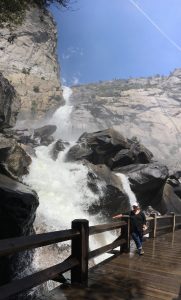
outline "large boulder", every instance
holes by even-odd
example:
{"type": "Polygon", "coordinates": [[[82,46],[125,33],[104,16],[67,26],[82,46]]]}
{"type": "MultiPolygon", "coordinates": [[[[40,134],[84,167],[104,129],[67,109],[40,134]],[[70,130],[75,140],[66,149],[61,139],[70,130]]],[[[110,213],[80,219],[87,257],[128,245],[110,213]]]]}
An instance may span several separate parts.
{"type": "Polygon", "coordinates": [[[91,161],[91,156],[93,155],[93,151],[92,151],[91,147],[90,147],[85,143],[79,143],[73,146],[72,146],[68,152],[66,157],[68,161],[77,161],[81,160],[86,159],[91,161]]]}
{"type": "Polygon", "coordinates": [[[130,204],[129,198],[125,191],[120,177],[113,172],[105,165],[95,165],[88,163],[88,170],[89,168],[88,177],[88,185],[91,190],[95,193],[99,195],[99,201],[91,205],[88,212],[95,214],[96,213],[101,214],[108,219],[111,219],[113,215],[117,214],[117,213],[129,211],[131,209],[130,204]]]}
{"type": "MultiPolygon", "coordinates": [[[[149,164],[134,164],[119,168],[118,168],[114,171],[125,174],[129,179],[131,186],[131,188],[136,195],[137,199],[144,209],[145,208],[149,205],[151,205],[155,208],[152,203],[152,201],[156,196],[160,190],[164,185],[168,177],[168,169],[167,167],[156,162],[153,162],[149,164]]],[[[162,200],[161,199],[157,200],[157,201],[162,200]]]]}
{"type": "Polygon", "coordinates": [[[154,208],[158,210],[162,214],[168,214],[172,212],[175,212],[176,214],[180,214],[181,210],[181,199],[174,191],[174,187],[167,182],[166,183],[163,188],[159,191],[158,195],[153,200],[153,204],[154,208]]]}
{"type": "MultiPolygon", "coordinates": [[[[37,194],[25,185],[18,182],[1,174],[0,175],[0,239],[4,239],[21,236],[25,236],[29,235],[33,233],[33,224],[35,217],[36,210],[39,203],[38,200],[37,194]]],[[[31,262],[32,256],[26,252],[11,256],[8,256],[0,258],[0,284],[6,283],[19,274],[25,271],[31,262]],[[21,260],[21,263],[18,262],[21,260]]]]}
{"type": "Polygon", "coordinates": [[[18,178],[28,173],[28,168],[31,162],[31,158],[25,151],[14,139],[6,138],[4,135],[0,134],[0,172],[5,174],[11,177],[18,178]]]}
{"type": "Polygon", "coordinates": [[[123,149],[119,151],[115,156],[110,158],[109,163],[109,165],[111,168],[112,169],[116,168],[120,166],[125,166],[133,163],[134,162],[134,158],[132,152],[131,153],[130,149],[123,149]]]}
{"type": "Polygon", "coordinates": [[[112,169],[134,163],[149,163],[153,156],[151,152],[137,141],[129,139],[127,139],[118,132],[112,128],[92,133],[84,133],[79,139],[76,145],[73,146],[69,151],[67,155],[67,160],[77,160],[86,159],[90,162],[94,164],[104,164],[112,169]]]}
{"type": "Polygon", "coordinates": [[[66,146],[70,143],[68,143],[63,141],[63,140],[60,139],[56,141],[53,146],[50,152],[50,155],[53,160],[56,160],[58,157],[59,152],[64,151],[66,146]]]}
{"type": "Polygon", "coordinates": [[[56,131],[57,127],[54,125],[46,125],[40,128],[36,128],[34,131],[34,138],[35,140],[38,139],[40,144],[43,145],[47,146],[53,142],[54,140],[53,136],[51,135],[56,131]]]}
{"type": "Polygon", "coordinates": [[[20,109],[20,100],[14,88],[10,83],[8,80],[3,77],[2,73],[0,73],[0,129],[1,129],[15,125],[17,115],[20,109]]]}

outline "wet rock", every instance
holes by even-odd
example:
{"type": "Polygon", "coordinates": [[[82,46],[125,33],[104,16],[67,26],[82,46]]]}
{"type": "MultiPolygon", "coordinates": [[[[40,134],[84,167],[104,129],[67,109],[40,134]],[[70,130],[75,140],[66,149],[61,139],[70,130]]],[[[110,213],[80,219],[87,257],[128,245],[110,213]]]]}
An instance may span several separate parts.
{"type": "Polygon", "coordinates": [[[174,179],[178,181],[180,178],[181,180],[181,170],[180,172],[179,170],[175,172],[170,174],[169,178],[172,179],[174,179]]]}
{"type": "Polygon", "coordinates": [[[159,188],[166,180],[168,176],[168,169],[167,167],[156,162],[152,162],[154,163],[146,164],[134,164],[120,168],[115,169],[115,171],[126,174],[129,178],[131,185],[132,190],[136,192],[143,192],[152,190],[156,188],[159,188]]]}
{"type": "Polygon", "coordinates": [[[128,149],[130,148],[130,144],[126,138],[125,138],[120,134],[112,128],[109,129],[92,133],[85,133],[79,138],[78,143],[83,143],[85,144],[87,148],[92,150],[92,153],[88,154],[87,156],[87,160],[88,160],[94,164],[104,164],[108,165],[109,164],[109,160],[110,158],[115,156],[117,152],[123,149],[128,149]]]}
{"type": "Polygon", "coordinates": [[[67,154],[66,159],[69,161],[74,161],[86,159],[89,159],[93,153],[93,152],[89,146],[85,143],[79,143],[81,144],[77,144],[70,148],[70,149],[67,154]]]}
{"type": "Polygon", "coordinates": [[[161,212],[161,214],[168,214],[172,212],[174,212],[178,214],[180,214],[181,210],[181,198],[178,197],[174,191],[173,187],[168,183],[166,183],[163,188],[162,188],[153,202],[154,208],[161,212]],[[161,201],[160,199],[161,197],[161,201]],[[159,198],[159,202],[158,200],[159,198]]]}
{"type": "Polygon", "coordinates": [[[58,157],[59,152],[64,151],[65,149],[65,145],[69,144],[65,142],[60,139],[58,140],[57,140],[53,146],[52,150],[51,150],[50,154],[53,160],[56,160],[58,157]]]}
{"type": "Polygon", "coordinates": [[[168,169],[167,167],[156,162],[152,162],[154,163],[146,164],[134,164],[119,168],[118,167],[115,171],[125,174],[129,179],[131,186],[131,188],[135,194],[138,200],[142,207],[146,209],[147,205],[152,205],[155,209],[155,207],[152,202],[157,196],[157,202],[161,201],[161,194],[159,198],[157,195],[159,191],[164,185],[168,177],[168,169]]]}
{"type": "Polygon", "coordinates": [[[94,214],[101,213],[105,217],[110,220],[112,217],[114,215],[121,212],[125,212],[131,209],[128,196],[125,192],[120,178],[105,165],[95,165],[88,163],[89,172],[88,175],[88,185],[91,190],[99,196],[99,202],[92,204],[89,208],[89,212],[94,214]]]}
{"type": "Polygon", "coordinates": [[[11,177],[16,178],[22,177],[24,175],[28,173],[28,169],[31,162],[31,158],[19,144],[13,139],[7,138],[0,134],[0,172],[5,174],[11,177]]]}
{"type": "Polygon", "coordinates": [[[8,80],[4,78],[2,74],[0,72],[0,129],[1,129],[15,125],[17,115],[20,109],[20,100],[14,88],[9,82],[8,80]]]}
{"type": "Polygon", "coordinates": [[[34,136],[35,138],[38,137],[42,138],[48,136],[52,135],[56,130],[58,128],[54,125],[45,125],[45,126],[38,128],[37,127],[34,131],[34,136]]]}
{"type": "Polygon", "coordinates": [[[53,136],[51,135],[56,131],[57,127],[54,125],[46,125],[40,128],[36,128],[34,131],[34,135],[33,136],[35,141],[38,141],[39,139],[39,144],[47,146],[53,142],[54,140],[53,136]]]}
{"type": "Polygon", "coordinates": [[[28,144],[28,145],[21,144],[21,148],[31,157],[36,157],[36,152],[34,148],[33,149],[33,145],[28,144]]]}
{"type": "Polygon", "coordinates": [[[122,149],[124,150],[120,150],[114,157],[110,159],[108,163],[111,169],[112,169],[122,166],[128,165],[133,163],[134,161],[133,155],[132,154],[130,150],[128,149],[122,149]]]}
{"type": "Polygon", "coordinates": [[[94,164],[105,164],[113,169],[122,166],[133,163],[133,162],[140,163],[147,163],[151,161],[153,155],[149,150],[142,145],[137,142],[136,143],[132,140],[128,140],[115,130],[112,128],[109,129],[92,133],[84,133],[79,139],[76,145],[71,148],[68,153],[67,158],[73,160],[77,160],[86,159],[90,162],[94,164]]]}
{"type": "Polygon", "coordinates": [[[174,192],[181,200],[181,184],[178,185],[173,187],[174,192]]]}
{"type": "Polygon", "coordinates": [[[54,142],[54,137],[52,136],[45,136],[41,138],[40,143],[41,145],[46,146],[47,146],[54,142]]]}
{"type": "Polygon", "coordinates": [[[180,184],[179,181],[173,178],[168,178],[167,180],[167,184],[168,182],[171,186],[175,187],[179,185],[180,184]]]}
{"type": "Polygon", "coordinates": [[[144,163],[149,163],[153,157],[153,155],[151,151],[144,146],[138,142],[133,142],[135,141],[131,140],[132,144],[131,143],[130,151],[131,153],[134,158],[134,162],[137,163],[141,163],[146,164],[144,163]]]}
{"type": "MultiPolygon", "coordinates": [[[[35,218],[36,210],[39,204],[37,194],[25,185],[18,182],[1,174],[0,175],[0,239],[4,239],[8,238],[21,236],[25,236],[29,235],[33,233],[33,223],[35,218]]],[[[26,251],[17,255],[9,256],[4,257],[0,258],[0,284],[4,284],[8,282],[18,274],[25,271],[26,268],[30,266],[32,255],[28,255],[26,251]]]]}

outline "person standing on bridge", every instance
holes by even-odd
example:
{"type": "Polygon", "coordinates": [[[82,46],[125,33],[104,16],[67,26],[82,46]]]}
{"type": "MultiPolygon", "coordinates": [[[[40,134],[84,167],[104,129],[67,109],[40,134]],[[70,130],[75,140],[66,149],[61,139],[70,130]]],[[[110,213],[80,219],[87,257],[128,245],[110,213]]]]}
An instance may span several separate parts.
{"type": "Polygon", "coordinates": [[[142,246],[143,238],[143,233],[147,228],[146,223],[146,219],[145,215],[141,210],[138,204],[136,203],[132,205],[133,209],[129,212],[124,214],[125,215],[121,214],[114,216],[113,215],[113,219],[119,218],[123,217],[127,215],[130,217],[130,233],[136,245],[137,249],[139,255],[143,255],[144,253],[142,246]]]}

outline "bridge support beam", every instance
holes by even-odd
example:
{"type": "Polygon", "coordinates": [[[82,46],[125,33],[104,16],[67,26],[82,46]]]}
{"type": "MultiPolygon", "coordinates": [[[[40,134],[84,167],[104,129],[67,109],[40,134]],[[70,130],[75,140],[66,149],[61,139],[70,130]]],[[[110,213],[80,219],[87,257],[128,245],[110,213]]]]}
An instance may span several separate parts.
{"type": "Polygon", "coordinates": [[[152,232],[151,230],[150,236],[151,238],[155,238],[156,237],[157,223],[157,217],[155,213],[154,213],[150,215],[152,216],[150,217],[153,217],[152,232]]]}
{"type": "Polygon", "coordinates": [[[72,239],[72,257],[77,259],[79,261],[79,265],[75,267],[71,270],[71,283],[74,284],[80,284],[87,285],[88,281],[88,259],[89,239],[89,224],[88,220],[82,219],[77,219],[72,221],[72,229],[79,231],[81,233],[76,238],[72,239]]]}
{"type": "Polygon", "coordinates": [[[129,253],[130,251],[130,218],[128,218],[127,221],[127,225],[122,227],[121,230],[121,238],[125,239],[125,243],[124,244],[120,246],[120,253],[127,252],[125,253],[129,253]]]}
{"type": "Polygon", "coordinates": [[[172,217],[173,215],[172,226],[172,232],[176,231],[175,230],[176,221],[175,218],[175,213],[173,212],[171,212],[172,217]]]}

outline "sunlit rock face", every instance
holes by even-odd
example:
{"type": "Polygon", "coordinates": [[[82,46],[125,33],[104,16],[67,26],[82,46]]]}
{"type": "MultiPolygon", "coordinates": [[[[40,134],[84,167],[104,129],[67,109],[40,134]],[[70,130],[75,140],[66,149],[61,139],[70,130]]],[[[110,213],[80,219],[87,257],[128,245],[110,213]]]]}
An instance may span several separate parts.
{"type": "Polygon", "coordinates": [[[87,131],[89,132],[103,129],[114,126],[120,132],[128,137],[136,136],[143,144],[151,150],[155,158],[170,166],[177,169],[181,168],[181,135],[180,137],[181,128],[181,69],[177,69],[167,77],[156,76],[154,77],[124,80],[115,80],[93,84],[83,85],[73,87],[73,93],[71,98],[74,105],[72,116],[73,127],[78,126],[77,132],[87,131]]]}
{"type": "Polygon", "coordinates": [[[19,116],[20,119],[25,119],[29,118],[38,119],[45,116],[49,113],[54,112],[58,107],[64,103],[60,83],[59,69],[56,51],[57,36],[56,27],[50,13],[35,6],[30,9],[26,12],[26,17],[22,25],[15,28],[11,31],[7,28],[0,28],[0,69],[4,77],[8,79],[14,87],[20,96],[21,100],[21,108],[19,116]]]}

